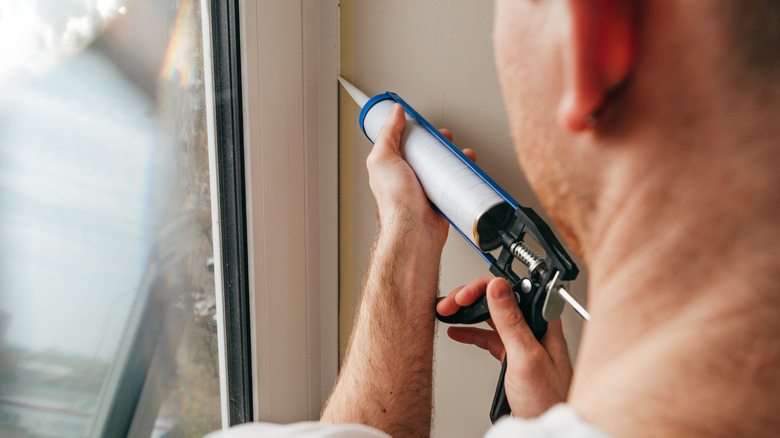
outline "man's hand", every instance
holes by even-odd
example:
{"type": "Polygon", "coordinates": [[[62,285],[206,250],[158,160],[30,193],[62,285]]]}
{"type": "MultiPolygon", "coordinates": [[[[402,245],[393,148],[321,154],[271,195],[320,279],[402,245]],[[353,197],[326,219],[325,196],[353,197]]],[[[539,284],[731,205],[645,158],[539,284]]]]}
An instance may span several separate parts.
{"type": "MultiPolygon", "coordinates": [[[[411,227],[422,234],[415,236],[427,244],[434,244],[441,249],[446,241],[449,226],[447,220],[431,206],[414,172],[402,156],[401,140],[405,122],[405,112],[399,104],[395,104],[388,118],[380,130],[375,144],[367,160],[367,166],[369,173],[369,183],[376,200],[379,222],[379,233],[405,232],[407,227],[411,227]]],[[[452,142],[453,135],[449,130],[443,129],[439,131],[452,142]]],[[[476,155],[469,149],[463,149],[464,154],[474,161],[476,155]]]]}
{"type": "Polygon", "coordinates": [[[484,277],[456,289],[437,304],[437,312],[444,316],[454,314],[460,307],[470,305],[483,294],[487,294],[488,305],[492,319],[487,321],[495,330],[487,330],[469,327],[450,327],[447,334],[455,341],[475,345],[490,352],[500,362],[507,354],[507,370],[505,378],[505,390],[513,415],[517,417],[529,418],[538,416],[554,405],[566,400],[572,376],[572,370],[560,319],[549,324],[547,331],[541,342],[535,339],[518,306],[508,282],[504,278],[484,277]]]}

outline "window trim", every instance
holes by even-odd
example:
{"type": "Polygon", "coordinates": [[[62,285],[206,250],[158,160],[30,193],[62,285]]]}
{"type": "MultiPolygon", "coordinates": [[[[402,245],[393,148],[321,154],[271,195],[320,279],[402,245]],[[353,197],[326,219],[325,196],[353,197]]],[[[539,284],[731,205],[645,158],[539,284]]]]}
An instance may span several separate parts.
{"type": "Polygon", "coordinates": [[[250,293],[247,239],[247,225],[244,158],[244,131],[242,113],[241,48],[238,0],[211,0],[211,7],[209,11],[211,27],[211,68],[207,68],[213,75],[213,93],[206,93],[213,98],[213,117],[216,145],[215,149],[219,221],[219,245],[215,244],[215,256],[218,245],[219,255],[220,275],[216,275],[217,291],[221,291],[222,309],[217,309],[223,320],[218,324],[222,327],[224,347],[220,349],[220,369],[223,361],[227,381],[222,390],[223,428],[225,424],[225,411],[227,407],[227,424],[234,425],[252,421],[254,417],[252,390],[252,372],[253,366],[250,318],[250,293]]]}
{"type": "Polygon", "coordinates": [[[254,418],[260,421],[286,422],[317,419],[338,372],[338,101],[336,76],[338,71],[338,0],[305,1],[240,0],[241,21],[247,205],[251,302],[254,418]]]}

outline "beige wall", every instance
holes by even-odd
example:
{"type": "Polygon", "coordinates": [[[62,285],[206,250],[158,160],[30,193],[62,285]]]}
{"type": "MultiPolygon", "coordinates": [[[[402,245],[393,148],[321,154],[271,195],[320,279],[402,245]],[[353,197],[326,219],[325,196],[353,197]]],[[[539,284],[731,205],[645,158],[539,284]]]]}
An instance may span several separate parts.
{"type": "MultiPolygon", "coordinates": [[[[455,144],[461,148],[468,147],[477,151],[479,165],[522,204],[532,207],[541,213],[541,208],[525,182],[514,156],[494,67],[491,34],[493,15],[493,3],[485,0],[363,0],[341,1],[341,73],[371,96],[388,90],[396,92],[413,106],[435,126],[451,128],[455,135],[455,144]]],[[[340,100],[340,256],[341,330],[342,350],[349,334],[352,316],[375,233],[375,213],[373,197],[369,189],[365,163],[371,144],[356,127],[357,113],[351,100],[341,91],[340,100]]],[[[481,436],[489,426],[488,414],[500,364],[486,353],[473,347],[458,345],[446,337],[446,326],[440,325],[436,348],[434,437],[481,436]]],[[[443,295],[478,276],[489,275],[487,264],[456,232],[452,231],[443,255],[440,287],[443,295]]],[[[571,310],[564,311],[564,326],[573,354],[579,340],[581,323],[571,310]]],[[[584,297],[585,280],[581,278],[572,287],[575,296],[584,297]]]]}

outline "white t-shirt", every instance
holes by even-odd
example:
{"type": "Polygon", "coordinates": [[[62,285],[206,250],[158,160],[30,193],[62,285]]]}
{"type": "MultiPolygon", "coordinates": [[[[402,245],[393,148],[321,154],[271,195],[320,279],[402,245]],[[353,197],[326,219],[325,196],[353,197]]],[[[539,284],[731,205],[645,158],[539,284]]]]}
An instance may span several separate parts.
{"type": "Polygon", "coordinates": [[[610,436],[587,423],[581,418],[573,408],[566,404],[560,404],[553,407],[540,417],[528,420],[506,417],[498,421],[486,433],[485,438],[516,438],[520,437],[537,438],[610,438],[610,436]]]}
{"type": "MultiPolygon", "coordinates": [[[[500,420],[486,432],[485,438],[609,438],[611,437],[583,421],[571,407],[565,404],[560,404],[555,406],[538,418],[528,420],[508,417],[500,420]]],[[[261,437],[288,438],[389,438],[387,434],[372,428],[360,425],[332,425],[315,422],[306,422],[287,425],[279,425],[264,423],[250,423],[233,427],[223,432],[213,432],[205,438],[257,438],[261,437]]]]}

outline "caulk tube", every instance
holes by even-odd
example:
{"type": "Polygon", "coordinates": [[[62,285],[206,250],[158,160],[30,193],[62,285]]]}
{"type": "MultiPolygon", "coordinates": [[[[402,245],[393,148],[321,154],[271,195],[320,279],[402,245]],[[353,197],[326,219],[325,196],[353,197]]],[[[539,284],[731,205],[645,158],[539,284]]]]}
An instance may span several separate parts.
{"type": "MultiPolygon", "coordinates": [[[[448,147],[407,111],[406,123],[401,142],[401,153],[415,173],[427,196],[450,222],[457,229],[480,251],[491,251],[502,244],[499,232],[511,218],[513,209],[500,194],[448,147]]],[[[376,141],[380,128],[388,117],[393,106],[396,102],[388,92],[371,98],[363,107],[360,117],[360,127],[372,143],[376,141]]]]}

